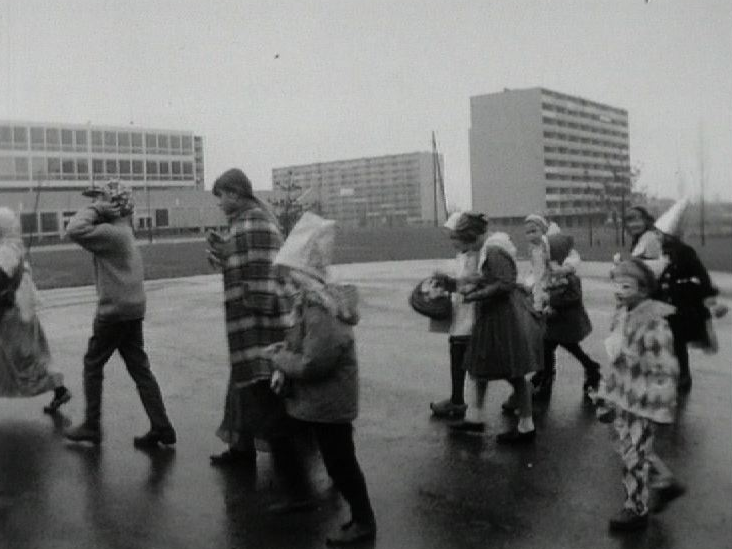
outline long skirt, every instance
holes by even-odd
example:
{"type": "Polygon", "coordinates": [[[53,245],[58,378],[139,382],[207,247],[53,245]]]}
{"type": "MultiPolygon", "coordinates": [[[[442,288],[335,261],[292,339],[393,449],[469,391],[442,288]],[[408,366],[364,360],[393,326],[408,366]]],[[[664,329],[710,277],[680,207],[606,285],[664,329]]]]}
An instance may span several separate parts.
{"type": "Polygon", "coordinates": [[[528,373],[543,369],[543,348],[544,326],[543,320],[534,314],[529,299],[516,288],[508,294],[479,302],[473,331],[464,361],[465,368],[472,378],[484,380],[510,379],[524,376],[528,373]]]}
{"type": "Polygon", "coordinates": [[[223,419],[216,433],[219,438],[230,445],[251,445],[254,438],[267,440],[287,434],[287,419],[282,399],[276,395],[270,390],[268,381],[260,381],[244,387],[235,387],[230,379],[227,389],[223,419]]]}
{"type": "Polygon", "coordinates": [[[22,317],[17,305],[0,311],[0,397],[31,397],[50,391],[63,384],[63,374],[50,372],[48,369],[51,359],[48,343],[38,317],[34,314],[26,322],[22,317]]]}

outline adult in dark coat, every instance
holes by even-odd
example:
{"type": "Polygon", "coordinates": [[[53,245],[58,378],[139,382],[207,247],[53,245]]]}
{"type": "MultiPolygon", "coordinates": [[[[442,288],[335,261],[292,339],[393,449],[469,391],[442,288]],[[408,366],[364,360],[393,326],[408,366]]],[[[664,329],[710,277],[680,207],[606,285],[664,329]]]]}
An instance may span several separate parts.
{"type": "Polygon", "coordinates": [[[673,346],[679,365],[680,374],[678,386],[679,392],[688,392],[691,388],[692,380],[690,372],[687,344],[691,343],[703,348],[711,345],[708,330],[708,325],[711,315],[705,301],[716,296],[719,291],[713,284],[707,271],[693,248],[674,235],[662,233],[662,248],[664,255],[668,258],[668,262],[660,277],[655,299],[671,304],[676,308],[676,312],[667,318],[674,338],[673,346]]]}

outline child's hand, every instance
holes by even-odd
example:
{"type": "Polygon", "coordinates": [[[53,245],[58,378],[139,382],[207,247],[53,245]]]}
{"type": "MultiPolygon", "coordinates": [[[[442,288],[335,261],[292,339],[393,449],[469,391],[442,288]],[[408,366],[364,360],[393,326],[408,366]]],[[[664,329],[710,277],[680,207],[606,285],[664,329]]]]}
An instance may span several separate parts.
{"type": "Polygon", "coordinates": [[[284,373],[280,370],[275,370],[272,374],[270,382],[270,388],[275,394],[279,395],[283,390],[286,378],[284,373]]]}

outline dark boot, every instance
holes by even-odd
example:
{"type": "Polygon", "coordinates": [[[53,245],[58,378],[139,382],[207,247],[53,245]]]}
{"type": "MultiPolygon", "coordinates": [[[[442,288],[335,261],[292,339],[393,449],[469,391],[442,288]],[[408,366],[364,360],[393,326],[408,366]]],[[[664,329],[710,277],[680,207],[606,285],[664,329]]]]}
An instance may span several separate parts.
{"type": "Polygon", "coordinates": [[[139,437],[134,437],[134,446],[140,448],[151,448],[156,447],[160,444],[167,445],[172,445],[176,443],[176,433],[173,427],[166,427],[164,428],[151,428],[146,434],[139,437]]]}
{"type": "Polygon", "coordinates": [[[78,426],[67,430],[64,434],[65,438],[73,442],[89,442],[96,445],[101,443],[101,431],[98,426],[90,425],[86,423],[83,423],[78,426]]]}

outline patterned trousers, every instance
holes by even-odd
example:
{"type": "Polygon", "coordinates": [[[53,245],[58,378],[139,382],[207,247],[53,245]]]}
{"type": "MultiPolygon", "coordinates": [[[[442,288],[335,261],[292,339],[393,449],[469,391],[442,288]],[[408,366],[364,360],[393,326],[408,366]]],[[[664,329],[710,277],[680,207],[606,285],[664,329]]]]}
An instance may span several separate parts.
{"type": "Polygon", "coordinates": [[[618,437],[618,451],[623,461],[623,483],[626,493],[626,499],[624,507],[639,515],[644,515],[648,513],[649,488],[649,478],[656,468],[653,463],[656,460],[660,461],[653,451],[653,422],[648,419],[627,412],[623,410],[618,410],[614,424],[618,437]]]}

